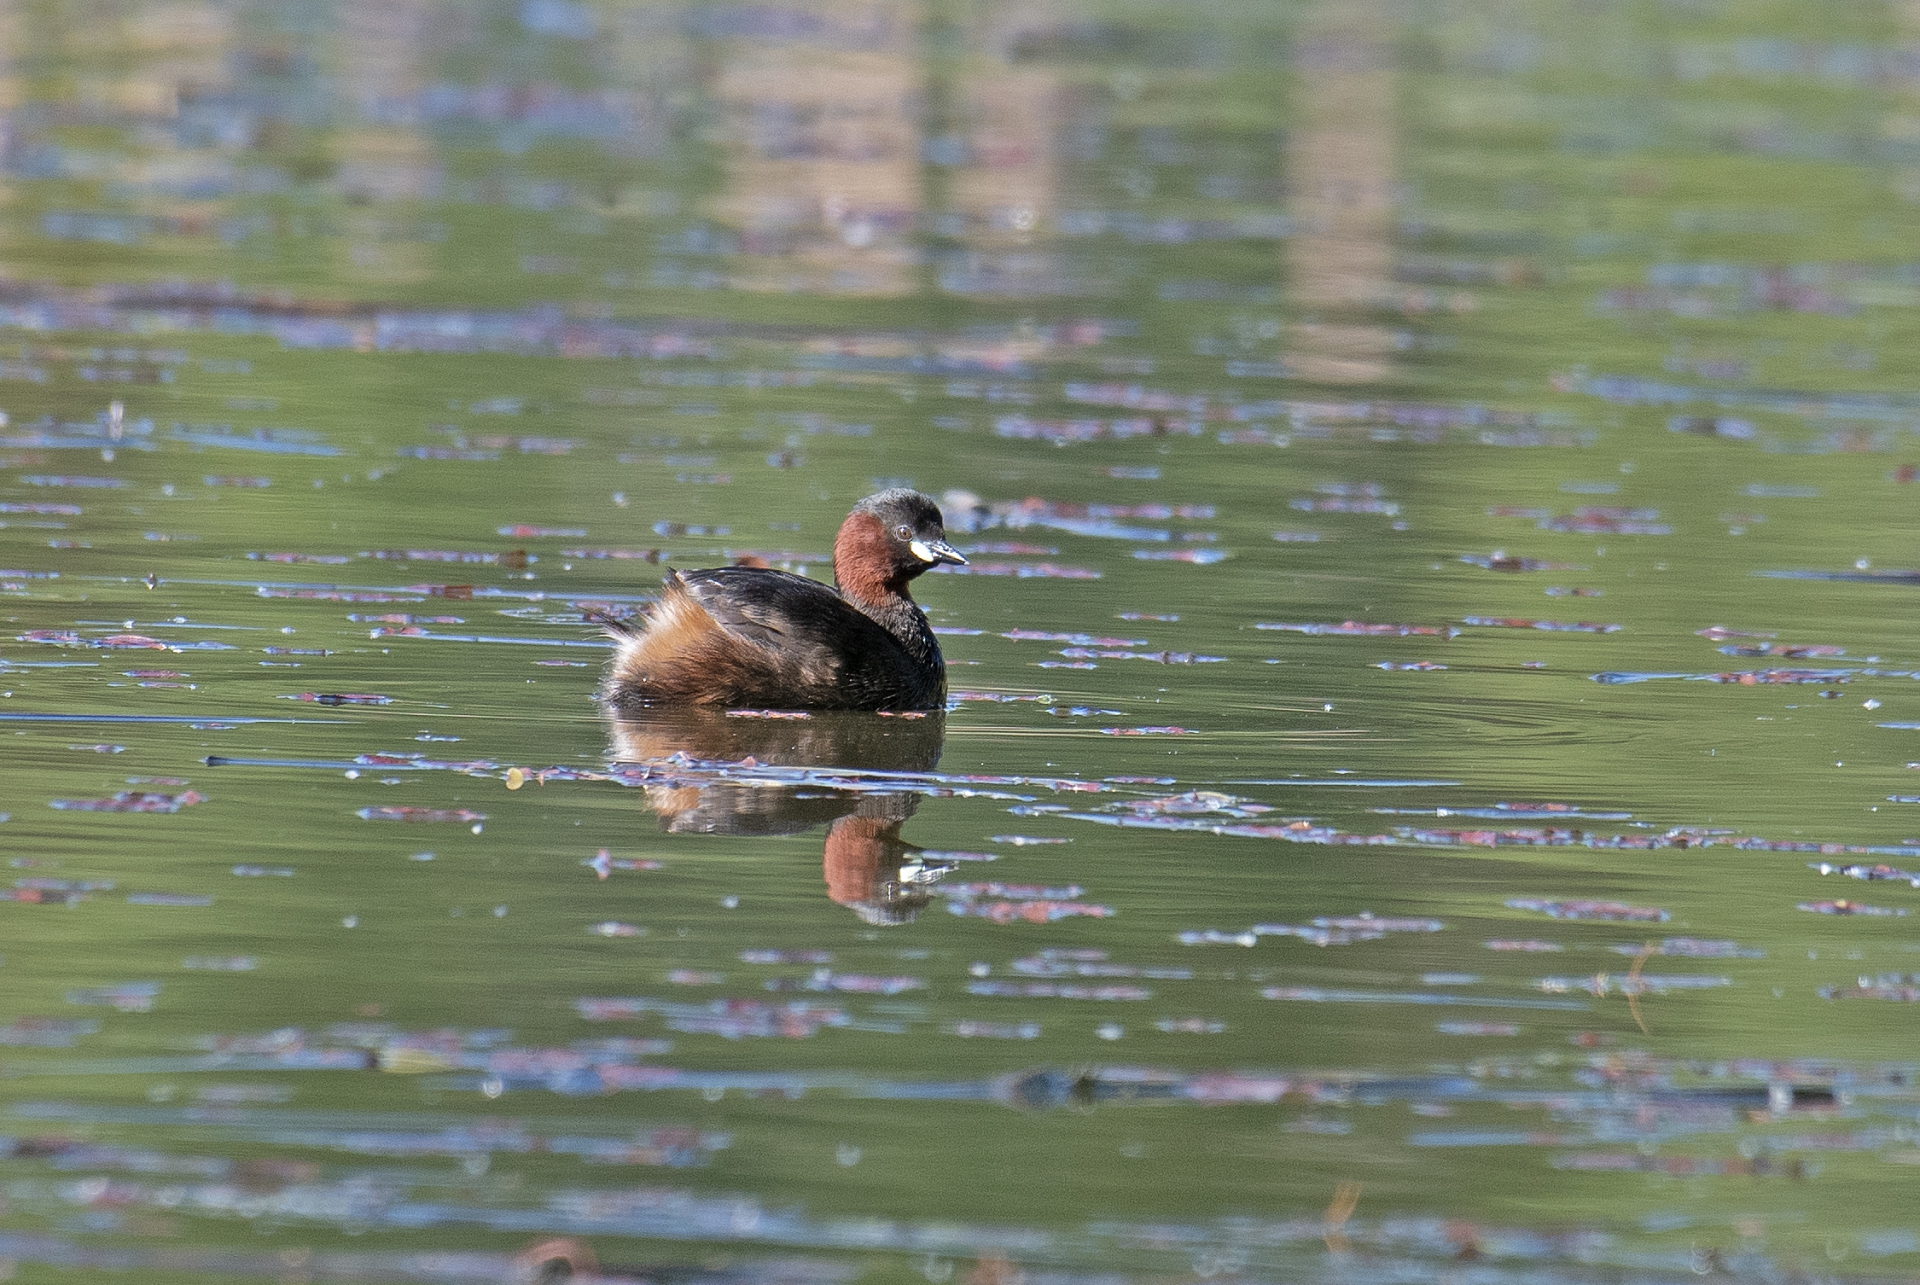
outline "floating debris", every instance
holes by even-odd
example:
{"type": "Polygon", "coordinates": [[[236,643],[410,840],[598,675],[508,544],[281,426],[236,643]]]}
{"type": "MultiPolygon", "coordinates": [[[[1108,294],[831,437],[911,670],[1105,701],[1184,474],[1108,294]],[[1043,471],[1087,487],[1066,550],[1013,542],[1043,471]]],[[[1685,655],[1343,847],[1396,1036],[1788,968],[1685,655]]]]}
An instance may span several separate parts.
{"type": "Polygon", "coordinates": [[[1144,652],[1125,650],[1100,650],[1084,647],[1062,648],[1057,654],[1076,660],[1105,659],[1144,660],[1156,663],[1185,665],[1196,664],[1223,663],[1228,659],[1224,657],[1172,651],[1144,652]]]}
{"type": "Polygon", "coordinates": [[[1279,623],[1261,622],[1254,625],[1256,630],[1293,632],[1315,636],[1360,636],[1364,637],[1409,636],[1456,637],[1459,631],[1450,627],[1444,627],[1395,624],[1375,624],[1347,621],[1337,624],[1311,623],[1279,623]]]}
{"type": "Polygon", "coordinates": [[[1774,643],[1734,644],[1725,645],[1717,649],[1723,654],[1739,657],[1776,657],[1794,659],[1839,657],[1846,654],[1845,648],[1821,644],[1786,644],[1774,643]]]}
{"type": "Polygon", "coordinates": [[[1193,565],[1212,565],[1226,560],[1233,556],[1229,551],[1217,549],[1180,549],[1176,550],[1133,550],[1132,557],[1137,560],[1178,562],[1193,565]]]}
{"type": "Polygon", "coordinates": [[[110,1007],[121,1012],[151,1012],[163,987],[158,982],[140,981],[101,987],[84,988],[68,991],[65,998],[67,1003],[80,1006],[110,1007]]]}
{"type": "Polygon", "coordinates": [[[1593,681],[1611,685],[1618,685],[1663,680],[1705,681],[1723,685],[1764,686],[1811,684],[1823,685],[1845,683],[1861,671],[1843,670],[1769,669],[1765,670],[1718,673],[1659,673],[1605,672],[1591,676],[1593,681]]]}
{"type": "Polygon", "coordinates": [[[1266,999],[1319,1003],[1330,1003],[1492,1007],[1533,1009],[1586,1010],[1589,1006],[1584,1001],[1470,996],[1448,993],[1388,992],[1298,987],[1267,987],[1260,992],[1266,999]]]}
{"type": "Polygon", "coordinates": [[[593,870],[600,880],[606,880],[614,870],[633,871],[650,871],[663,869],[665,863],[659,859],[643,858],[612,858],[610,850],[602,848],[598,851],[595,857],[582,860],[581,864],[593,870]]]}
{"type": "Polygon", "coordinates": [[[1920,873],[1883,864],[1867,865],[1855,863],[1837,867],[1822,861],[1808,865],[1822,875],[1837,874],[1865,881],[1907,881],[1912,887],[1920,888],[1920,873]]]}
{"type": "Polygon", "coordinates": [[[1038,1022],[1001,1023],[972,1020],[956,1021],[946,1028],[946,1033],[962,1038],[973,1038],[1030,1040],[1040,1038],[1043,1028],[1038,1022]]]}
{"type": "Polygon", "coordinates": [[[92,799],[57,799],[50,802],[52,808],[63,811],[173,814],[206,801],[207,797],[192,789],[176,794],[142,791],[122,791],[106,798],[92,799]]]}
{"type": "Polygon", "coordinates": [[[1510,898],[1504,904],[1509,908],[1546,914],[1552,918],[1566,920],[1593,920],[1613,922],[1664,922],[1671,918],[1670,912],[1660,908],[1636,907],[1622,903],[1584,900],[1561,901],[1536,898],[1510,898]]]}
{"type": "Polygon", "coordinates": [[[1668,956],[1698,958],[1766,958],[1766,951],[1743,947],[1738,942],[1689,938],[1668,938],[1656,943],[1618,943],[1609,948],[1616,953],[1629,956],[1668,956]]]}
{"type": "Polygon", "coordinates": [[[394,698],[379,694],[331,693],[300,693],[278,697],[282,699],[332,706],[349,705],[386,705],[394,703],[394,698]]]}
{"type": "MultiPolygon", "coordinates": [[[[765,965],[786,964],[800,964],[817,965],[833,963],[833,953],[825,950],[801,950],[747,949],[739,952],[738,957],[744,963],[765,965]]],[[[929,857],[935,854],[922,854],[929,857]]]]}
{"type": "Polygon", "coordinates": [[[950,901],[947,909],[956,916],[983,918],[995,923],[1007,924],[1021,922],[1041,924],[1072,918],[1111,918],[1115,913],[1112,907],[1075,901],[1039,898],[1014,900],[961,898],[950,901]]]}
{"type": "Polygon", "coordinates": [[[487,819],[485,814],[476,813],[466,809],[438,809],[414,806],[368,806],[360,809],[355,813],[363,819],[371,820],[428,823],[448,822],[453,823],[478,823],[487,819]]]}
{"type": "Polygon", "coordinates": [[[1005,998],[1041,998],[1079,1000],[1102,1002],[1131,1002],[1151,999],[1154,993],[1147,988],[1125,985],[1090,986],[1071,983],[974,981],[966,986],[969,994],[1005,998]]]}
{"type": "Polygon", "coordinates": [[[849,973],[835,973],[823,967],[804,979],[781,978],[769,979],[764,984],[765,989],[772,991],[801,991],[893,995],[927,988],[925,979],[909,976],[879,976],[849,973]]]}
{"type": "Polygon", "coordinates": [[[1486,555],[1462,555],[1458,561],[1493,571],[1517,573],[1524,572],[1571,570],[1586,570],[1584,567],[1511,555],[1502,550],[1486,555]]]}
{"type": "Polygon", "coordinates": [[[1821,998],[1830,1000],[1867,999],[1912,1003],[1920,1002],[1920,973],[1889,973],[1870,977],[1862,975],[1854,985],[1829,985],[1818,988],[1816,992],[1821,998]]]}
{"type": "Polygon", "coordinates": [[[1681,990],[1724,988],[1732,985],[1731,978],[1695,975],[1668,976],[1632,973],[1622,976],[1599,973],[1582,977],[1549,977],[1538,979],[1535,984],[1536,988],[1548,994],[1564,994],[1582,990],[1600,999],[1616,991],[1623,995],[1665,994],[1681,990]]]}
{"type": "Polygon", "coordinates": [[[1572,632],[1606,634],[1619,632],[1625,627],[1617,623],[1571,622],[1499,617],[1468,616],[1462,618],[1462,623],[1469,626],[1516,629],[1528,629],[1552,632],[1572,632]]]}
{"type": "Polygon", "coordinates": [[[18,1047],[71,1048],[82,1038],[98,1032],[100,1025],[99,1021],[35,1017],[18,1017],[0,1026],[0,1046],[18,1047]]]}

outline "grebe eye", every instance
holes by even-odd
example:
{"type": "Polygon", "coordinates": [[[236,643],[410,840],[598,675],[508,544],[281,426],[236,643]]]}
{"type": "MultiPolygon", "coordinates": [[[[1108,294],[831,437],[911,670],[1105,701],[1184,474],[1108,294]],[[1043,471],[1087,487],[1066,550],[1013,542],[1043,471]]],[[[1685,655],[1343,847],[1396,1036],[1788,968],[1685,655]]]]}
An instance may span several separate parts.
{"type": "Polygon", "coordinates": [[[896,528],[896,535],[903,540],[911,540],[913,536],[913,529],[907,525],[902,525],[896,528]]]}

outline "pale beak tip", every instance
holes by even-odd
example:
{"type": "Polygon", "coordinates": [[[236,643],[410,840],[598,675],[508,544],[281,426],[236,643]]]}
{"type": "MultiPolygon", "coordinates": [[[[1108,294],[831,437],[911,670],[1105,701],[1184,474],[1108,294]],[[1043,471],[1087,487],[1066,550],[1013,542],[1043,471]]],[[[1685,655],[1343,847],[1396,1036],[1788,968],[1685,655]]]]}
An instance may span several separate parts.
{"type": "Polygon", "coordinates": [[[909,547],[917,558],[930,565],[947,564],[964,566],[969,565],[968,560],[944,540],[924,541],[915,539],[909,547]]]}

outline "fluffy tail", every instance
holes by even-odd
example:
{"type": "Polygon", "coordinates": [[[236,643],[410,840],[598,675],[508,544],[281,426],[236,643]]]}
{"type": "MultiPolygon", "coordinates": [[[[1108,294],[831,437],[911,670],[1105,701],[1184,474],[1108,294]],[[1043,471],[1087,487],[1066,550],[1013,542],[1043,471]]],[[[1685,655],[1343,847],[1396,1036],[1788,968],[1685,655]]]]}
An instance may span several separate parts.
{"type": "MultiPolygon", "coordinates": [[[[617,642],[637,637],[644,631],[649,616],[619,617],[597,607],[583,610],[582,617],[584,622],[601,626],[604,632],[617,642]]],[[[660,601],[682,588],[680,576],[676,570],[668,569],[661,588],[660,601]]]]}

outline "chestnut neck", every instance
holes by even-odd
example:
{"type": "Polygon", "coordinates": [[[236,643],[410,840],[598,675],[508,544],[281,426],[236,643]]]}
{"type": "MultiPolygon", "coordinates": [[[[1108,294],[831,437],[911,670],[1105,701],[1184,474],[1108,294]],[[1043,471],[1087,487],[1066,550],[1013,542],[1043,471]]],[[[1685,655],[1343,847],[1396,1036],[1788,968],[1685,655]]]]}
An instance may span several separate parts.
{"type": "Polygon", "coordinates": [[[834,546],[835,585],[842,595],[865,610],[887,610],[901,601],[912,603],[906,572],[896,564],[890,553],[888,538],[880,517],[870,513],[854,513],[844,522],[837,535],[834,546]]]}
{"type": "Polygon", "coordinates": [[[939,648],[925,615],[911,597],[908,584],[917,570],[900,566],[891,555],[890,542],[882,520],[874,513],[856,512],[850,515],[836,537],[834,548],[835,587],[848,603],[893,635],[920,665],[939,666],[943,664],[939,648]]]}

